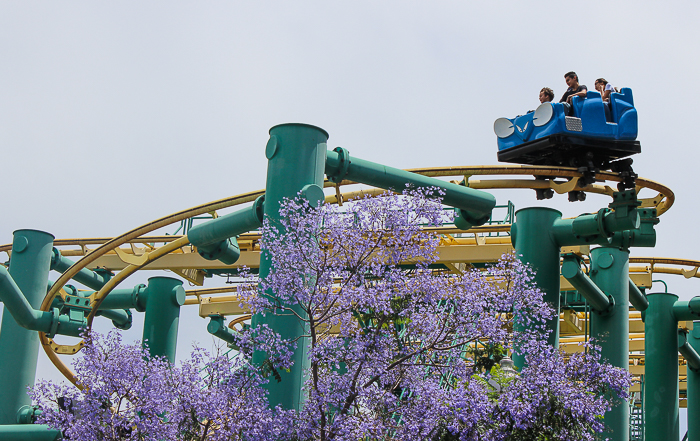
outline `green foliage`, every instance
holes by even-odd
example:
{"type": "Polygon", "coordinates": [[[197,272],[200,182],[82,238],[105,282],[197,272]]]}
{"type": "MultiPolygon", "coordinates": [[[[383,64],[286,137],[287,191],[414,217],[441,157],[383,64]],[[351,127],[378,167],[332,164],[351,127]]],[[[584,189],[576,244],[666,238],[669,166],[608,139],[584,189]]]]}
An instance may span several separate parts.
{"type": "Polygon", "coordinates": [[[282,381],[281,375],[279,373],[277,369],[269,358],[268,358],[263,361],[261,368],[261,374],[263,378],[267,378],[271,374],[278,383],[282,381]]]}
{"type": "Polygon", "coordinates": [[[474,361],[475,371],[484,373],[491,371],[494,366],[498,366],[501,359],[507,356],[507,349],[498,343],[480,343],[474,347],[470,347],[466,352],[473,357],[474,361]]]}

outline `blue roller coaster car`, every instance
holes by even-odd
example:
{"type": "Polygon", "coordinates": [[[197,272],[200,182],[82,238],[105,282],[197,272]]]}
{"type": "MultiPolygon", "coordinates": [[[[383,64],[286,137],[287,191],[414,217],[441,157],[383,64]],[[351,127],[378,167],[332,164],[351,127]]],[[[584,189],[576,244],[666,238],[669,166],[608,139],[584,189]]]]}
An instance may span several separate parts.
{"type": "MultiPolygon", "coordinates": [[[[494,130],[498,138],[498,161],[504,162],[533,165],[569,166],[592,171],[610,169],[615,170],[615,161],[641,152],[640,142],[636,141],[638,129],[637,111],[634,107],[632,90],[624,87],[620,92],[611,94],[609,103],[603,102],[600,92],[589,90],[585,99],[577,96],[572,98],[571,104],[559,103],[543,103],[534,111],[512,119],[500,118],[495,121],[494,130]]],[[[623,161],[627,166],[631,165],[631,158],[623,161]]]]}

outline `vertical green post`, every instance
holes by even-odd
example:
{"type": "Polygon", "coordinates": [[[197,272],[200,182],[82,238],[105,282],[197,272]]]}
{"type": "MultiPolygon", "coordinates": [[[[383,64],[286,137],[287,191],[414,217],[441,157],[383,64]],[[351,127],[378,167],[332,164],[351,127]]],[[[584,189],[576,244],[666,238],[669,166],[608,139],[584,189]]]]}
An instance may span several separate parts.
{"type": "MultiPolygon", "coordinates": [[[[591,279],[604,293],[613,298],[614,306],[605,314],[591,313],[591,335],[601,346],[601,353],[602,359],[616,367],[629,370],[629,250],[602,247],[591,250],[591,279]]],[[[629,441],[629,407],[625,400],[617,400],[613,408],[604,415],[605,430],[598,435],[599,439],[609,438],[615,441],[629,441]]]]}
{"type": "Polygon", "coordinates": [[[153,277],[148,279],[148,285],[145,291],[146,295],[146,304],[143,335],[143,341],[148,344],[150,356],[166,356],[170,362],[175,362],[177,339],[179,323],[180,307],[184,305],[186,293],[182,285],[182,281],[174,278],[166,277],[153,277]]]}
{"type": "MultiPolygon", "coordinates": [[[[0,390],[0,425],[16,424],[17,412],[21,407],[32,403],[27,394],[27,386],[34,385],[40,341],[37,332],[22,328],[15,321],[9,311],[4,310],[0,332],[0,371],[3,377],[3,386],[0,390]]],[[[53,236],[45,232],[33,230],[17,230],[14,234],[9,270],[10,274],[33,308],[39,309],[45,295],[53,247],[53,236]]]]}
{"type": "MultiPolygon", "coordinates": [[[[687,412],[688,434],[688,441],[700,441],[700,372],[691,370],[689,366],[687,368],[687,412]]],[[[689,344],[700,354],[700,321],[693,322],[693,329],[687,336],[689,344]]]]}
{"type": "Polygon", "coordinates": [[[673,305],[678,300],[678,296],[670,293],[652,293],[647,295],[649,305],[645,317],[645,383],[643,400],[645,408],[645,439],[652,440],[679,440],[678,411],[679,392],[678,387],[678,351],[677,320],[673,313],[673,305]]]}
{"type": "MultiPolygon", "coordinates": [[[[268,162],[264,212],[267,219],[272,222],[280,220],[279,208],[284,198],[294,198],[302,190],[310,200],[324,197],[322,190],[324,175],[328,134],[318,127],[302,124],[284,124],[270,128],[270,137],[265,152],[268,162]]],[[[302,390],[304,379],[304,367],[308,365],[307,356],[307,344],[304,339],[299,339],[294,356],[294,364],[290,372],[280,372],[281,382],[271,379],[267,386],[269,393],[268,398],[271,406],[281,405],[287,409],[299,409],[303,401],[302,390]]],[[[304,326],[295,316],[268,314],[264,317],[255,314],[252,321],[253,328],[265,323],[285,339],[296,339],[306,333],[304,326]]],[[[264,279],[270,272],[271,263],[266,253],[262,253],[260,261],[259,276],[264,279]]],[[[266,355],[257,351],[254,355],[254,362],[259,365],[264,361],[266,355]]],[[[275,293],[266,293],[273,297],[275,293]]]]}
{"type": "MultiPolygon", "coordinates": [[[[537,285],[544,294],[544,300],[551,305],[557,313],[547,324],[549,330],[548,343],[554,347],[559,347],[559,319],[558,315],[560,304],[560,248],[550,232],[555,221],[561,217],[561,212],[549,208],[531,207],[516,211],[516,221],[512,228],[512,240],[516,253],[523,262],[528,263],[535,272],[535,281],[537,285]]],[[[525,354],[513,353],[514,364],[519,368],[523,368],[525,354]]]]}

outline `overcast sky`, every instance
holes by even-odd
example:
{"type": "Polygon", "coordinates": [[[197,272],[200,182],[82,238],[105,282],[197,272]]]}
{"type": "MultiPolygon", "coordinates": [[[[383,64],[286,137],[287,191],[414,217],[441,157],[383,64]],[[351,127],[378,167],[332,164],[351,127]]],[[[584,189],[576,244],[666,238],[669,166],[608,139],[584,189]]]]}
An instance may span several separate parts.
{"type": "MultiPolygon", "coordinates": [[[[0,5],[0,137],[3,180],[0,223],[0,243],[10,243],[15,229],[37,228],[61,238],[114,236],[170,213],[202,203],[264,187],[266,166],[264,148],[270,127],[287,121],[319,125],[330,134],[329,147],[344,146],[354,156],[399,168],[496,164],[496,139],[492,129],[495,118],[520,114],[536,107],[538,92],[544,85],[553,88],[558,99],[565,89],[563,74],[573,69],[591,90],[596,77],[604,77],[617,87],[632,87],[639,116],[639,138],[643,153],[634,158],[638,175],[669,185],[677,195],[676,205],[660,219],[656,249],[633,249],[632,255],[698,259],[699,237],[694,228],[697,181],[695,121],[699,90],[694,81],[699,69],[697,24],[700,6],[692,1],[652,2],[513,2],[421,1],[284,2],[74,1],[46,2],[4,0],[0,5]]],[[[532,190],[494,192],[500,204],[512,200],[518,209],[539,204],[560,209],[566,217],[597,210],[610,201],[593,195],[584,203],[567,203],[565,195],[539,203],[532,190]]],[[[665,276],[671,290],[685,298],[696,294],[698,281],[665,276]]],[[[205,321],[184,321],[204,331],[205,321]]]]}

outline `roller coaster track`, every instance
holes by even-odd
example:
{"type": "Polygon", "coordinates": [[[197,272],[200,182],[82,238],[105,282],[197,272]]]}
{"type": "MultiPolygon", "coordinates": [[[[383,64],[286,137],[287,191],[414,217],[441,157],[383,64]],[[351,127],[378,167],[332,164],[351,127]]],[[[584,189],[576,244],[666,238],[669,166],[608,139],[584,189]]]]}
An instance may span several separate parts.
{"type": "MultiPolygon", "coordinates": [[[[133,229],[117,237],[84,239],[59,239],[53,242],[56,247],[79,247],[75,249],[61,251],[66,256],[82,256],[79,260],[60,276],[48,292],[41,305],[41,311],[48,311],[55,297],[63,294],[63,288],[82,268],[94,268],[109,258],[118,258],[121,264],[112,268],[119,271],[104,287],[91,296],[92,309],[88,317],[89,327],[100,304],[108,293],[135,272],[146,267],[150,269],[171,269],[173,265],[161,268],[156,267],[156,261],[167,256],[197,258],[186,236],[147,236],[152,232],[193,217],[251,202],[265,192],[258,190],[203,204],[168,215],[133,229]],[[91,244],[97,247],[90,251],[91,244]],[[146,245],[138,249],[137,244],[146,245]],[[158,248],[154,244],[164,244],[158,248]],[[130,246],[124,250],[123,245],[130,246]]],[[[616,173],[602,172],[596,174],[597,183],[580,187],[577,180],[583,175],[573,168],[559,167],[509,165],[505,166],[485,166],[420,168],[407,170],[422,175],[439,178],[457,177],[456,181],[471,188],[483,190],[504,189],[550,189],[559,194],[575,191],[612,196],[614,189],[605,183],[622,181],[616,173]],[[474,179],[475,176],[510,176],[510,179],[474,179]]],[[[497,245],[502,252],[498,254],[489,254],[483,261],[492,261],[510,248],[509,239],[483,236],[490,233],[509,232],[510,224],[478,226],[466,232],[473,237],[456,237],[463,232],[452,228],[437,228],[434,233],[444,235],[442,249],[477,248],[479,254],[497,245]]],[[[654,181],[638,178],[636,182],[638,193],[645,189],[657,192],[655,197],[640,199],[643,207],[656,208],[658,216],[664,213],[674,204],[675,196],[671,189],[654,181]]],[[[673,259],[643,258],[631,258],[630,262],[650,264],[654,271],[672,274],[678,273],[688,277],[698,277],[697,272],[700,262],[685,260],[676,264],[673,259]],[[683,269],[657,267],[656,263],[685,265],[694,267],[691,276],[683,269]]],[[[59,345],[40,331],[40,340],[47,355],[57,368],[72,382],[76,383],[74,375],[57,354],[75,354],[83,347],[84,341],[74,345],[59,345]]],[[[326,197],[327,202],[340,203],[364,195],[375,195],[385,191],[377,189],[359,190],[341,193],[340,187],[357,184],[348,180],[337,184],[326,181],[324,187],[336,187],[336,193],[326,197]]],[[[201,304],[204,293],[226,293],[225,288],[190,290],[187,304],[201,304]]],[[[255,245],[259,238],[255,233],[240,236],[241,245],[248,244],[250,253],[255,253],[255,245]]],[[[442,259],[448,269],[455,271],[461,270],[455,263],[468,264],[472,262],[457,259],[453,261],[442,259]]],[[[214,263],[200,259],[196,266],[183,268],[200,269],[210,267],[214,263]]],[[[11,245],[2,245],[0,251],[11,255],[11,245]]]]}

